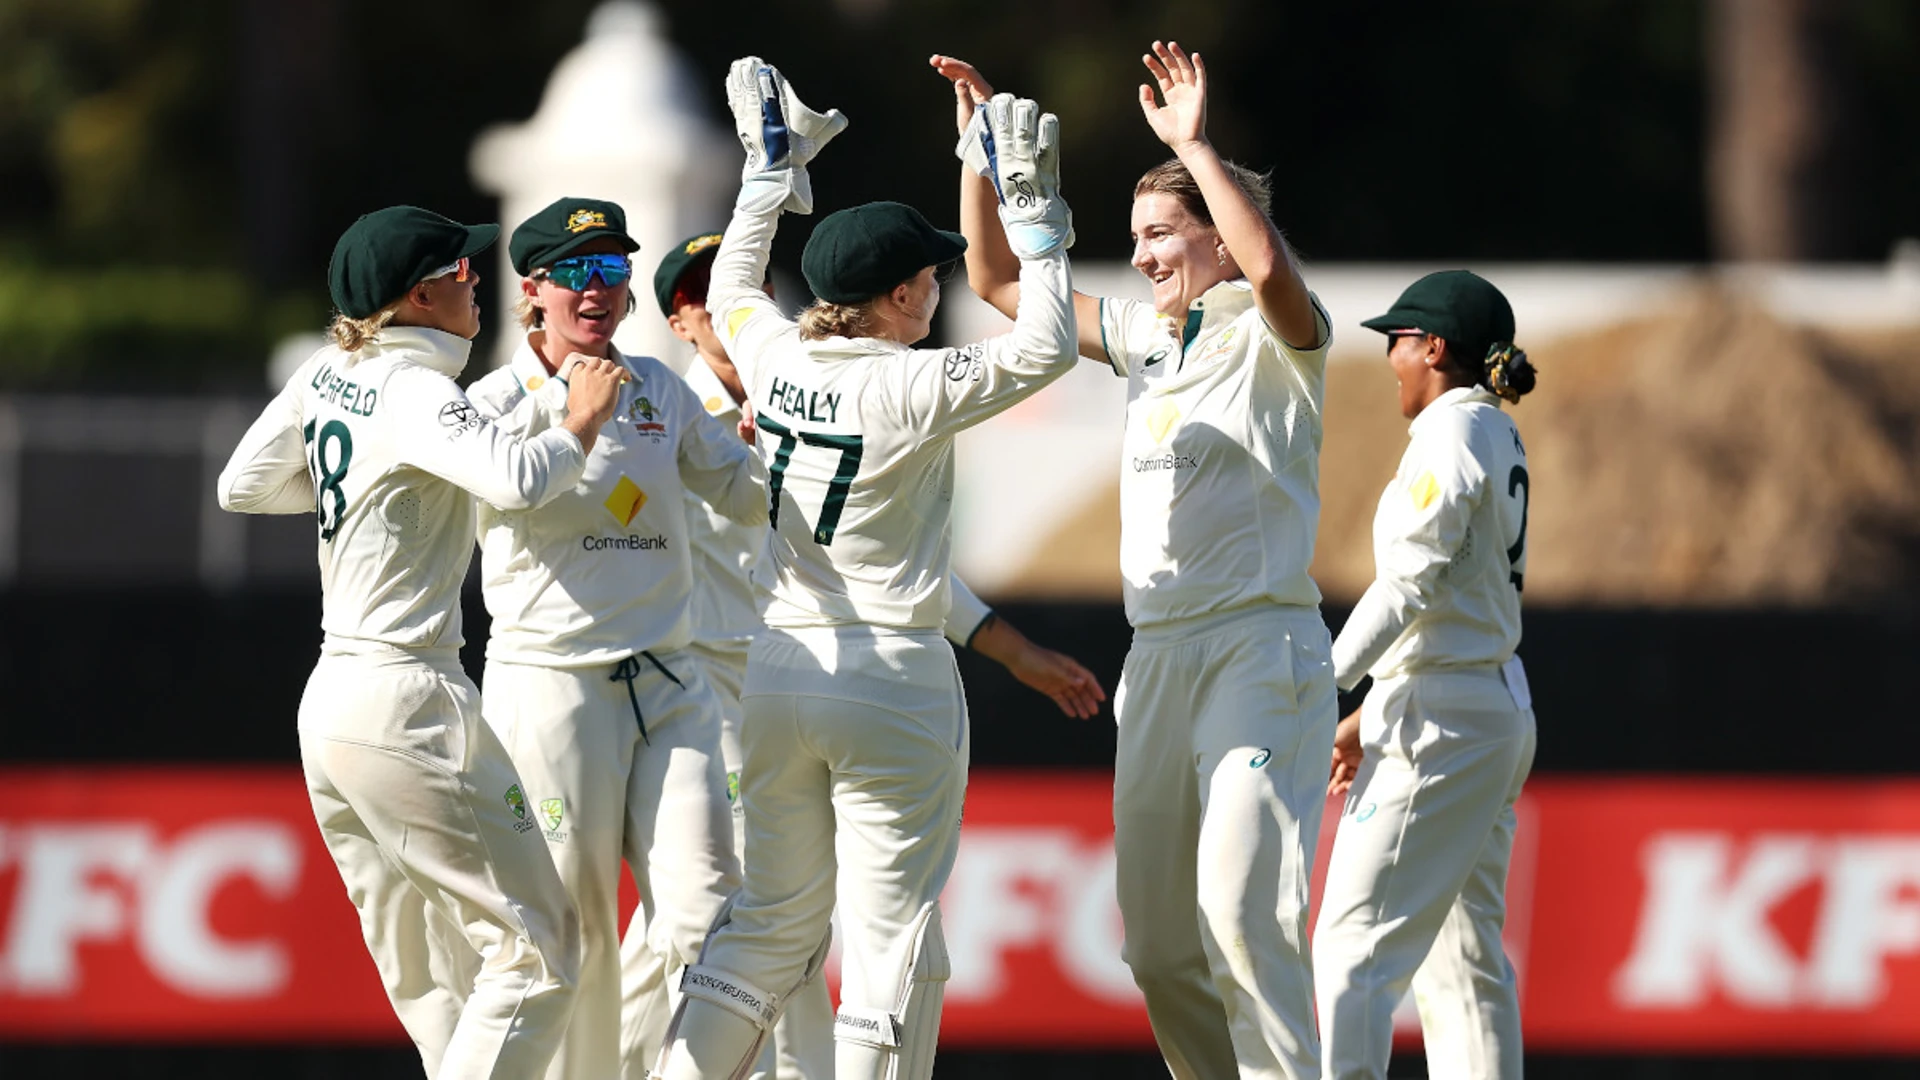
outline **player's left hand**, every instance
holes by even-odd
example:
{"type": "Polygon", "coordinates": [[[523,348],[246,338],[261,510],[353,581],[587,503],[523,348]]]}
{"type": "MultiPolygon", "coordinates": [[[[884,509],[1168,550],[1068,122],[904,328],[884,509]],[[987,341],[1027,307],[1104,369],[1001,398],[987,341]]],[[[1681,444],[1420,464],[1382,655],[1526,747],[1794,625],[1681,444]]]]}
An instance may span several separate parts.
{"type": "Polygon", "coordinates": [[[1073,658],[1056,651],[1029,643],[1005,664],[1009,671],[1022,683],[1052,698],[1065,715],[1079,719],[1087,719],[1097,715],[1107,695],[1093,674],[1073,658]]]}
{"type": "Polygon", "coordinates": [[[740,437],[750,445],[755,443],[757,434],[757,428],[754,409],[751,401],[741,403],[742,418],[738,421],[737,428],[740,437]]]}
{"type": "Polygon", "coordinates": [[[1329,796],[1343,796],[1350,788],[1364,758],[1359,733],[1360,712],[1356,710],[1340,720],[1337,726],[1328,791],[1329,796]]]}
{"type": "Polygon", "coordinates": [[[738,135],[746,154],[739,204],[763,211],[775,205],[794,213],[811,214],[814,200],[806,167],[822,148],[848,126],[847,117],[836,108],[819,114],[799,99],[778,69],[751,55],[734,61],[725,84],[738,135]]]}
{"type": "Polygon", "coordinates": [[[1175,42],[1154,41],[1151,52],[1143,56],[1143,62],[1156,81],[1163,104],[1156,105],[1154,89],[1145,83],[1139,86],[1139,100],[1144,115],[1157,138],[1177,152],[1184,146],[1205,141],[1207,78],[1204,62],[1197,52],[1190,56],[1175,42]]]}
{"type": "Polygon", "coordinates": [[[994,96],[995,91],[974,66],[960,59],[937,54],[928,61],[938,74],[952,82],[955,94],[956,128],[960,134],[966,133],[980,106],[984,105],[994,96]]]}

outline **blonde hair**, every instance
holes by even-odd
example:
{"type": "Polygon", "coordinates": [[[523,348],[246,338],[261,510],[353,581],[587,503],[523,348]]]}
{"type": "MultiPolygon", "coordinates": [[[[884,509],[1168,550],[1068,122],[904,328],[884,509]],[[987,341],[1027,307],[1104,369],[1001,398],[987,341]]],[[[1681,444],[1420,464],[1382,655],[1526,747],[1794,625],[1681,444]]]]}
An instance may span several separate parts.
{"type": "Polygon", "coordinates": [[[338,348],[350,356],[359,352],[393,321],[404,301],[404,296],[364,319],[352,318],[341,312],[336,312],[327,329],[327,335],[338,348]]]}
{"type": "Polygon", "coordinates": [[[818,300],[801,312],[798,321],[802,340],[820,340],[836,336],[853,338],[874,336],[877,322],[873,308],[874,300],[869,300],[856,304],[844,305],[818,300]]]}
{"type": "MultiPolygon", "coordinates": [[[[1137,182],[1133,195],[1135,200],[1148,193],[1160,193],[1172,196],[1196,219],[1209,226],[1215,224],[1204,196],[1188,168],[1176,157],[1149,169],[1137,182]]],[[[1263,215],[1271,217],[1271,184],[1270,177],[1228,160],[1225,165],[1234,182],[1263,215]]]]}

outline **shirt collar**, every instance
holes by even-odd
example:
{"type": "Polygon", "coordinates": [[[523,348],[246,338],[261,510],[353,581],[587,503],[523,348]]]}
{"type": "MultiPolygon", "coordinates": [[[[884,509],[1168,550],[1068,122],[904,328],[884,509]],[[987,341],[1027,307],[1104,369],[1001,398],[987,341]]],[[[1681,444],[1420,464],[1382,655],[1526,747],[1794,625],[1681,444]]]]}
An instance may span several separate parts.
{"type": "Polygon", "coordinates": [[[1182,333],[1182,347],[1189,346],[1209,321],[1215,325],[1238,318],[1253,305],[1253,295],[1250,283],[1244,277],[1217,283],[1190,304],[1182,333]]]}
{"type": "Polygon", "coordinates": [[[1411,422],[1409,428],[1410,433],[1417,432],[1430,417],[1437,417],[1442,407],[1450,407],[1475,403],[1483,403],[1499,407],[1500,399],[1482,387],[1477,386],[1454,387],[1438,397],[1411,422]]]}
{"type": "MultiPolygon", "coordinates": [[[[545,364],[536,349],[535,342],[544,340],[544,330],[534,329],[523,335],[510,360],[508,365],[519,386],[527,392],[537,391],[551,378],[545,364]]],[[[639,375],[634,366],[617,348],[610,346],[611,359],[625,367],[638,379],[639,375]]]]}
{"type": "Polygon", "coordinates": [[[363,359],[389,355],[412,360],[449,377],[456,377],[464,370],[472,347],[471,340],[449,332],[426,327],[390,325],[381,329],[362,351],[363,359]]]}

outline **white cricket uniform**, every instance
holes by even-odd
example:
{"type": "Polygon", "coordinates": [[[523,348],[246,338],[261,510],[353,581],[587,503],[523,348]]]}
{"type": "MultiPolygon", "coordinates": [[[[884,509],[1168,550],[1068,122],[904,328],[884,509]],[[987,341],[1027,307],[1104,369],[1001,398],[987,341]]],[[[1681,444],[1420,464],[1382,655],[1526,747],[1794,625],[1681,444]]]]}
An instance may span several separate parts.
{"type": "MultiPolygon", "coordinates": [[[[751,572],[766,553],[767,529],[734,522],[689,493],[687,509],[695,569],[693,609],[695,639],[689,650],[703,663],[703,671],[722,705],[722,755],[726,764],[728,797],[732,805],[736,854],[745,852],[745,814],[738,797],[742,761],[743,692],[751,642],[762,627],[751,572]]],[[[622,982],[623,1078],[644,1080],[661,1047],[671,1014],[664,961],[648,947],[644,909],[637,909],[622,939],[622,982]]],[[[833,1005],[824,979],[810,979],[788,1001],[773,1029],[771,1074],[782,1080],[823,1080],[833,1075],[833,1005]]],[[[736,430],[744,412],[704,360],[694,358],[685,377],[706,411],[730,431],[736,430]]],[[[946,631],[949,641],[964,648],[992,612],[955,574],[946,631]]],[[[765,1080],[758,1070],[748,1080],[765,1080]]]]}
{"type": "Polygon", "coordinates": [[[1039,391],[1076,362],[1070,274],[1064,251],[1021,264],[1022,302],[1010,334],[955,349],[917,349],[877,339],[806,340],[759,289],[777,214],[736,210],[712,269],[708,306],[754,402],[762,453],[768,457],[775,521],[757,584],[766,592],[765,629],[752,644],[745,696],[746,885],[740,901],[683,984],[686,996],[663,1072],[671,1078],[732,1074],[820,955],[837,900],[846,932],[835,1051],[838,1080],[930,1077],[948,965],[936,905],[956,855],[968,749],[965,702],[951,647],[941,635],[950,607],[950,522],[954,435],[1039,391]]]}
{"type": "MultiPolygon", "coordinates": [[[[534,512],[480,506],[484,596],[493,619],[485,678],[484,714],[514,759],[563,881],[581,914],[580,997],[564,1040],[547,1072],[548,1080],[608,1080],[621,1070],[619,875],[624,856],[639,888],[649,945],[670,973],[691,962],[739,881],[720,744],[721,708],[690,651],[694,576],[686,500],[692,494],[732,519],[751,524],[766,521],[765,467],[735,433],[710,418],[681,378],[652,357],[613,356],[630,372],[614,416],[603,428],[578,483],[534,512]]],[[[475,405],[508,431],[531,436],[564,420],[565,384],[549,376],[529,337],[505,366],[473,386],[475,405]]]]}
{"type": "Polygon", "coordinates": [[[1529,483],[1523,443],[1495,396],[1481,388],[1456,388],[1435,399],[1412,423],[1410,444],[1378,507],[1374,527],[1377,578],[1358,603],[1333,649],[1337,681],[1349,689],[1370,672],[1376,680],[1362,706],[1360,731],[1365,757],[1345,804],[1331,859],[1313,946],[1327,1076],[1385,1078],[1391,1045],[1391,1013],[1411,983],[1422,1018],[1429,1074],[1438,1078],[1519,1078],[1522,1066],[1517,988],[1502,947],[1505,889],[1518,798],[1535,752],[1535,721],[1518,647],[1529,483]]]}
{"type": "Polygon", "coordinates": [[[1328,318],[1314,299],[1317,344],[1294,349],[1265,323],[1246,280],[1219,283],[1193,303],[1184,322],[1156,314],[1149,303],[1102,299],[1102,337],[1116,372],[1129,379],[1121,477],[1122,563],[1127,614],[1136,632],[1116,697],[1115,835],[1118,895],[1125,932],[1124,954],[1144,995],[1157,1041],[1175,1078],[1316,1077],[1319,1057],[1306,938],[1309,883],[1336,720],[1329,637],[1317,608],[1320,594],[1308,574],[1319,511],[1317,485],[1328,318]]]}
{"type": "Polygon", "coordinates": [[[318,824],[360,917],[363,934],[395,1010],[419,1049],[428,1077],[538,1076],[559,1045],[573,1004],[580,946],[578,920],[537,834],[532,802],[505,750],[481,718],[477,692],[460,667],[460,591],[474,540],[474,496],[507,506],[533,508],[575,483],[585,466],[580,441],[563,429],[520,440],[483,419],[453,380],[468,360],[468,340],[433,329],[389,326],[354,357],[326,347],[304,364],[243,437],[217,484],[221,507],[248,513],[318,512],[324,642],[300,706],[299,733],[304,773],[318,824]],[[441,947],[447,927],[457,928],[475,955],[457,958],[441,947]]]}

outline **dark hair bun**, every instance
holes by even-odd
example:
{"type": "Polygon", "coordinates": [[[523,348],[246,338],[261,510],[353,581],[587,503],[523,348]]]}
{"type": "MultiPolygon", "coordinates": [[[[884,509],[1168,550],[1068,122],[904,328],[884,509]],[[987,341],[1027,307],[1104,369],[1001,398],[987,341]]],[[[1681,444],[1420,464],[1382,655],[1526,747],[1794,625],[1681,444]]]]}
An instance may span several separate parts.
{"type": "Polygon", "coordinates": [[[1488,350],[1483,369],[1483,384],[1493,393],[1510,403],[1517,403],[1520,397],[1534,390],[1537,382],[1537,372],[1524,351],[1508,343],[1497,343],[1488,350]]]}

